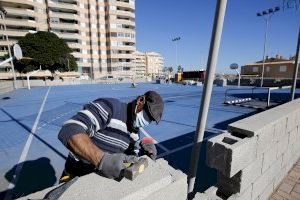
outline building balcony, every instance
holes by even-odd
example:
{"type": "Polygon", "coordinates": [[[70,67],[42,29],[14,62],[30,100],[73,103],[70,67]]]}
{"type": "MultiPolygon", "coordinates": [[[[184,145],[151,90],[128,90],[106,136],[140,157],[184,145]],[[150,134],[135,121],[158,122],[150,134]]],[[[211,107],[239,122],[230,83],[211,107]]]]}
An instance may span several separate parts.
{"type": "Polygon", "coordinates": [[[135,57],[131,54],[112,54],[109,56],[113,59],[128,59],[133,60],[135,57]]]}
{"type": "Polygon", "coordinates": [[[5,30],[0,30],[0,35],[5,35],[7,34],[9,39],[10,36],[24,37],[28,32],[28,30],[9,30],[3,31],[5,30]]]}
{"type": "Polygon", "coordinates": [[[135,22],[130,20],[118,19],[113,20],[111,21],[117,23],[131,26],[135,27],[135,22]]]}
{"type": "Polygon", "coordinates": [[[80,34],[76,33],[66,33],[52,32],[55,33],[59,38],[66,39],[81,39],[81,38],[80,34]]]}
{"type": "Polygon", "coordinates": [[[49,13],[51,18],[52,17],[61,18],[65,19],[78,20],[79,16],[77,14],[65,13],[55,12],[51,11],[49,13]]]}
{"type": "Polygon", "coordinates": [[[64,3],[55,1],[49,0],[49,7],[57,8],[61,8],[69,10],[73,10],[78,11],[79,6],[74,4],[64,3]]]}
{"type": "Polygon", "coordinates": [[[10,25],[13,26],[21,26],[36,27],[36,21],[32,20],[24,19],[15,19],[5,18],[4,20],[0,20],[0,24],[4,24],[8,26],[10,25]]]}
{"type": "Polygon", "coordinates": [[[34,10],[23,8],[16,8],[8,7],[4,9],[8,12],[6,13],[13,13],[14,15],[23,16],[27,16],[34,17],[35,15],[35,14],[34,10]]]}
{"type": "Polygon", "coordinates": [[[109,13],[114,15],[126,17],[133,19],[135,18],[135,13],[129,11],[115,10],[110,10],[109,13]]]}
{"type": "Polygon", "coordinates": [[[115,4],[117,6],[124,7],[125,8],[129,8],[135,10],[135,4],[134,4],[127,2],[116,1],[115,4]]]}
{"type": "MultiPolygon", "coordinates": [[[[33,0],[22,0],[22,4],[26,4],[33,5],[33,6],[37,3],[33,0]]],[[[15,3],[20,4],[20,0],[5,0],[5,2],[15,3]]]]}
{"type": "Polygon", "coordinates": [[[5,56],[3,55],[8,55],[8,52],[6,51],[0,51],[0,57],[5,56]]]}
{"type": "Polygon", "coordinates": [[[75,24],[69,23],[55,23],[51,22],[50,24],[51,28],[59,29],[64,30],[79,30],[80,26],[79,28],[79,25],[74,23],[75,24]]]}
{"type": "Polygon", "coordinates": [[[129,51],[133,51],[131,52],[136,51],[136,47],[134,46],[109,46],[111,47],[107,50],[114,50],[129,51]]]}
{"type": "Polygon", "coordinates": [[[15,40],[10,40],[9,38],[9,41],[0,40],[0,46],[6,46],[10,45],[11,46],[19,41],[15,40]]]}

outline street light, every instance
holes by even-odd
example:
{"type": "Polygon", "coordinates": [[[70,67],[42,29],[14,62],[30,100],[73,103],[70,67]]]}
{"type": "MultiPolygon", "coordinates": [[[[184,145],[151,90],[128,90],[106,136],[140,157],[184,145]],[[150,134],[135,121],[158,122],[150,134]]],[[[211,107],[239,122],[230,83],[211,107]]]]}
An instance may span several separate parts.
{"type": "Polygon", "coordinates": [[[176,67],[178,67],[178,57],[177,59],[178,55],[177,50],[178,41],[182,38],[178,37],[175,37],[177,38],[174,38],[173,37],[172,42],[175,42],[176,46],[176,67]]]}
{"type": "MultiPolygon", "coordinates": [[[[0,18],[2,19],[3,23],[2,22],[5,34],[6,42],[7,40],[7,46],[10,59],[12,56],[10,47],[7,33],[6,28],[5,22],[4,19],[5,21],[5,16],[7,13],[7,12],[1,5],[0,8],[0,18]]],[[[13,60],[11,60],[11,64],[13,75],[13,86],[16,91],[16,77],[14,67],[13,60]]]]}
{"type": "Polygon", "coordinates": [[[280,10],[280,8],[278,7],[274,7],[276,8],[271,8],[263,11],[259,13],[257,13],[257,16],[260,17],[264,17],[266,24],[265,32],[264,43],[263,57],[261,80],[261,87],[263,86],[264,70],[265,61],[266,45],[267,41],[268,33],[269,22],[271,18],[274,14],[276,12],[280,10]]]}
{"type": "Polygon", "coordinates": [[[240,83],[241,75],[239,71],[238,70],[239,67],[237,63],[233,63],[230,65],[230,69],[232,69],[236,71],[238,75],[238,87],[240,87],[240,83]]]}

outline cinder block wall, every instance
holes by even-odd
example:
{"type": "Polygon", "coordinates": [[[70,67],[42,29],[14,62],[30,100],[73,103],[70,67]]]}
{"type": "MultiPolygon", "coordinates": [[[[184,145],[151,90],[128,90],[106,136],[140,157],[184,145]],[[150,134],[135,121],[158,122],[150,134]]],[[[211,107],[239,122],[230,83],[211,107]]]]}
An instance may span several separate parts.
{"type": "Polygon", "coordinates": [[[207,144],[207,165],[218,170],[217,193],[232,199],[239,199],[243,200],[252,199],[267,199],[276,188],[300,156],[300,98],[293,101],[233,123],[229,125],[227,132],[210,139],[207,144]]]}

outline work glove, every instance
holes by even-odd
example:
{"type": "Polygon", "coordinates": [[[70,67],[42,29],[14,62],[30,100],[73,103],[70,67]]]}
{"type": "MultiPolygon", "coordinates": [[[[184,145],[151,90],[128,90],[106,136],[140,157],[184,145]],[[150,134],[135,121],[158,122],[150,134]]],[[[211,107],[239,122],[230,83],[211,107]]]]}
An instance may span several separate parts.
{"type": "Polygon", "coordinates": [[[126,167],[125,163],[134,163],[138,161],[138,157],[130,155],[126,155],[122,153],[118,153],[112,154],[108,153],[104,153],[104,154],[98,166],[98,170],[100,171],[102,175],[108,178],[114,178],[112,179],[118,178],[120,177],[122,170],[126,167]]]}
{"type": "Polygon", "coordinates": [[[141,151],[142,155],[145,155],[149,156],[152,160],[156,160],[157,156],[157,151],[156,147],[154,143],[154,139],[150,137],[144,137],[141,141],[140,143],[141,147],[141,151]]]}

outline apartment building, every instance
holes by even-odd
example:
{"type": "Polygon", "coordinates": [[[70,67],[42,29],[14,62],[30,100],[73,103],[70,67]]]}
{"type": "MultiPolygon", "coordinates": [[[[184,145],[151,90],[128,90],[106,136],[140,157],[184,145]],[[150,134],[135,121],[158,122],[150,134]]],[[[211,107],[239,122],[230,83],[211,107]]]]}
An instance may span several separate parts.
{"type": "MultiPolygon", "coordinates": [[[[295,57],[291,57],[288,59],[286,59],[279,55],[276,55],[276,57],[267,57],[264,66],[264,78],[266,79],[270,78],[271,79],[290,79],[293,77],[294,69],[295,57]]],[[[247,64],[241,67],[241,74],[243,78],[250,77],[261,77],[262,71],[262,61],[258,61],[258,62],[247,64]]],[[[299,76],[299,71],[298,73],[298,78],[299,76]]]]}
{"type": "Polygon", "coordinates": [[[138,79],[142,79],[146,77],[146,60],[145,53],[137,51],[134,53],[135,57],[135,78],[138,79]]]}
{"type": "Polygon", "coordinates": [[[136,76],[136,77],[141,78],[149,77],[154,78],[160,74],[162,73],[162,71],[164,64],[164,60],[162,56],[159,53],[155,52],[147,52],[143,53],[143,52],[136,51],[134,55],[135,55],[136,76]]]}
{"type": "Polygon", "coordinates": [[[122,76],[130,76],[134,71],[134,57],[133,52],[135,52],[135,0],[21,0],[0,0],[1,5],[7,12],[5,19],[0,19],[0,24],[2,28],[0,31],[0,36],[7,33],[9,40],[8,42],[0,38],[0,56],[6,54],[6,48],[8,44],[12,45],[29,32],[40,31],[50,31],[56,34],[67,42],[74,52],[72,53],[76,59],[81,74],[89,75],[91,78],[96,79],[108,74],[122,76]],[[6,31],[3,30],[4,24],[6,25],[6,31]]]}
{"type": "Polygon", "coordinates": [[[163,58],[159,53],[155,52],[147,52],[145,53],[146,61],[146,74],[154,78],[162,73],[162,70],[164,66],[164,62],[163,58]]]}

